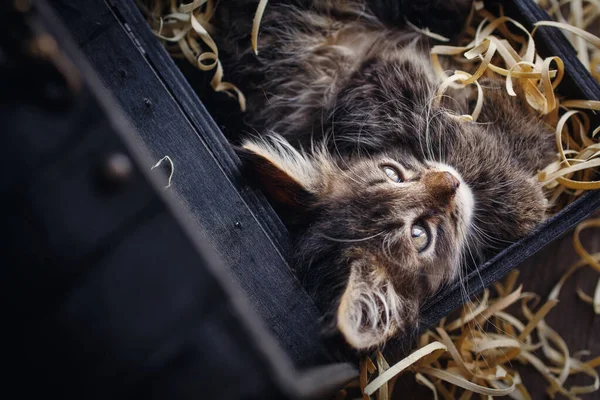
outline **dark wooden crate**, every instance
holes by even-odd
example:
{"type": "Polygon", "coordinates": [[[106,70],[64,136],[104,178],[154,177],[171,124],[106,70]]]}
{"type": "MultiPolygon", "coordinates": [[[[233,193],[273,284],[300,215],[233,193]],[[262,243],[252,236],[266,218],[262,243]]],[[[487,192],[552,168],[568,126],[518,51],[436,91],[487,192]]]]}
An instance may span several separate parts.
{"type": "MultiPolygon", "coordinates": [[[[337,357],[336,348],[327,348],[319,337],[318,315],[312,301],[301,288],[282,255],[286,253],[287,241],[285,229],[261,194],[237,182],[239,161],[187,81],[149,29],[132,0],[83,0],[76,2],[65,0],[51,0],[50,4],[60,16],[83,54],[129,120],[142,144],[139,150],[154,162],[166,155],[171,156],[175,164],[173,186],[164,193],[175,196],[183,207],[186,222],[204,235],[229,275],[242,289],[250,306],[270,330],[277,344],[296,367],[316,366],[337,357]]],[[[463,282],[468,296],[477,293],[600,207],[600,191],[587,193],[564,210],[541,225],[535,233],[504,250],[484,264],[470,270],[463,282]]],[[[568,75],[562,85],[571,97],[599,99],[600,89],[575,58],[574,51],[558,31],[542,27],[536,37],[544,53],[562,56],[568,75]]],[[[421,329],[429,327],[465,300],[458,283],[446,288],[423,307],[421,329]]],[[[529,27],[534,21],[544,18],[544,13],[530,0],[503,1],[509,14],[529,27]]],[[[403,347],[400,343],[387,349],[403,347]]]]}
{"type": "MultiPolygon", "coordinates": [[[[511,269],[543,247],[592,212],[600,207],[600,191],[587,193],[568,207],[541,225],[533,234],[510,246],[482,265],[472,268],[463,281],[467,295],[473,295],[500,278],[511,269]]],[[[185,110],[189,113],[200,112],[203,118],[210,118],[184,77],[177,69],[149,28],[133,2],[132,0],[113,3],[113,9],[131,35],[135,36],[132,40],[153,66],[157,75],[162,77],[166,85],[175,95],[179,96],[185,110]]],[[[543,54],[559,55],[564,61],[567,74],[560,88],[567,95],[574,98],[600,99],[600,88],[583,66],[578,61],[574,50],[559,30],[541,27],[536,35],[536,41],[543,54]]],[[[424,306],[421,324],[422,329],[432,325],[464,301],[464,294],[457,283],[446,288],[424,306]]],[[[515,0],[501,2],[509,16],[513,17],[529,28],[538,20],[549,19],[546,13],[530,0],[515,0]]],[[[271,232],[276,234],[276,245],[285,253],[285,242],[280,235],[286,235],[278,229],[271,232]]],[[[107,67],[106,59],[98,62],[97,68],[102,69],[107,67]]],[[[225,139],[217,132],[212,132],[209,137],[217,136],[222,144],[225,139]]],[[[94,51],[102,49],[96,47],[94,51]]]]}
{"type": "Polygon", "coordinates": [[[239,183],[239,160],[203,106],[139,14],[133,1],[106,2],[101,0],[88,0],[77,2],[55,0],[50,3],[60,15],[81,50],[131,122],[151,159],[158,160],[168,154],[176,164],[173,184],[169,191],[179,199],[188,213],[191,221],[205,234],[216,253],[248,296],[251,303],[279,341],[298,365],[310,365],[327,360],[329,356],[319,340],[318,314],[311,300],[302,289],[282,255],[285,250],[287,237],[283,225],[261,194],[239,183]]]}
{"type": "MultiPolygon", "coordinates": [[[[180,104],[187,116],[198,124],[212,125],[212,129],[200,133],[210,146],[216,146],[215,152],[219,163],[228,163],[220,157],[233,157],[225,141],[192,89],[150,30],[133,1],[107,1],[123,26],[122,30],[129,34],[131,43],[122,46],[136,47],[180,104]],[[193,118],[196,114],[201,118],[193,118]]],[[[476,294],[557,237],[600,206],[600,192],[590,192],[540,226],[536,232],[504,250],[482,265],[473,267],[462,282],[468,295],[476,294]]],[[[587,98],[598,98],[600,91],[597,84],[578,61],[573,50],[559,30],[548,28],[541,28],[536,36],[536,41],[545,53],[561,56],[565,62],[567,75],[562,86],[570,97],[587,98]]],[[[97,53],[104,50],[97,32],[91,28],[94,24],[101,26],[103,22],[80,19],[76,20],[65,11],[61,14],[66,17],[74,35],[80,42],[88,57],[96,57],[95,68],[100,71],[107,70],[105,78],[110,87],[115,65],[119,65],[115,58],[97,53]],[[90,45],[81,29],[87,29],[87,34],[100,44],[90,45]]],[[[464,301],[464,294],[457,283],[446,288],[424,306],[421,324],[422,329],[429,327],[464,301]]],[[[548,17],[530,0],[515,0],[502,3],[509,14],[530,28],[535,21],[548,17]]],[[[273,223],[277,226],[274,230],[271,223],[278,219],[271,215],[266,221],[259,221],[267,230],[281,253],[286,251],[285,233],[278,222],[273,223]]],[[[199,201],[198,195],[184,196],[186,202],[192,206],[199,201]]],[[[152,149],[161,146],[148,137],[146,144],[152,149]]],[[[261,197],[258,202],[261,209],[270,209],[261,197]]],[[[124,50],[112,48],[112,52],[127,54],[124,50]]],[[[123,102],[129,102],[129,94],[124,94],[123,102]]],[[[80,4],[78,8],[87,10],[86,5],[80,4]]],[[[111,45],[114,41],[103,39],[111,45]]],[[[235,173],[228,178],[235,179],[235,173]]],[[[156,159],[162,155],[157,152],[156,159]]],[[[86,14],[80,11],[79,16],[86,14]]]]}
{"type": "MultiPolygon", "coordinates": [[[[2,145],[7,155],[0,160],[4,196],[2,242],[5,275],[3,293],[8,316],[7,362],[11,370],[7,385],[26,399],[46,392],[65,398],[200,398],[238,399],[321,398],[357,375],[351,364],[326,363],[331,358],[318,340],[317,315],[254,215],[249,194],[246,202],[209,151],[195,154],[201,157],[193,166],[207,175],[194,189],[214,192],[198,205],[198,225],[170,191],[164,191],[165,179],[150,170],[152,157],[115,99],[105,88],[44,0],[38,0],[29,8],[28,2],[0,4],[0,117],[3,122],[2,145]],[[230,272],[241,274],[280,267],[270,275],[282,280],[273,291],[279,298],[248,298],[230,272]],[[245,229],[249,230],[253,244],[230,236],[229,257],[215,257],[212,248],[214,237],[245,229]],[[246,252],[248,259],[239,261],[230,252],[246,252]],[[291,323],[287,318],[291,306],[296,307],[291,323]],[[14,5],[26,7],[23,12],[15,11],[14,5]],[[218,203],[218,207],[201,206],[206,203],[218,203]],[[39,42],[39,51],[29,52],[39,42]],[[265,309],[253,306],[258,301],[265,309]]],[[[245,288],[267,283],[248,277],[245,288]]],[[[177,103],[160,107],[175,116],[177,103]]]]}

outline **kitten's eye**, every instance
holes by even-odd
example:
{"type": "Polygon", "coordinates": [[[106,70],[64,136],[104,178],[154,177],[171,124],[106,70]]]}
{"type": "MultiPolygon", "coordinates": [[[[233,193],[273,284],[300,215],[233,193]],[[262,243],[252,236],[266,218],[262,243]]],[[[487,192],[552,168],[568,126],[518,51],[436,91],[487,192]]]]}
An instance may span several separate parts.
{"type": "Polygon", "coordinates": [[[389,179],[393,181],[398,183],[403,181],[401,175],[397,169],[393,167],[387,165],[382,167],[383,170],[386,174],[389,179]]]}
{"type": "Polygon", "coordinates": [[[417,224],[412,226],[411,238],[412,237],[413,244],[418,252],[422,252],[428,247],[430,240],[428,231],[421,225],[417,224]]]}

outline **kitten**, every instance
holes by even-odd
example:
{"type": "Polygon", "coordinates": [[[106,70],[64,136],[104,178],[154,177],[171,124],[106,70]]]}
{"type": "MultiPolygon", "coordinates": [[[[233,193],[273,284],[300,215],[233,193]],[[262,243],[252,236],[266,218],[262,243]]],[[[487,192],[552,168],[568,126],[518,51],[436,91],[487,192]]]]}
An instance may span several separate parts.
{"type": "Polygon", "coordinates": [[[553,158],[553,134],[519,99],[506,96],[502,81],[482,80],[485,91],[484,108],[477,123],[460,122],[451,115],[466,113],[469,105],[464,91],[437,104],[434,100],[439,81],[431,68],[428,41],[403,25],[404,18],[432,28],[441,27],[446,35],[456,35],[463,26],[456,15],[444,20],[447,9],[466,18],[471,4],[470,0],[413,2],[403,1],[324,0],[270,1],[261,23],[258,57],[249,49],[251,24],[257,1],[220,1],[215,14],[216,40],[228,79],[240,87],[248,97],[247,125],[266,134],[244,140],[240,153],[248,173],[262,187],[289,227],[294,239],[293,264],[325,314],[329,315],[349,344],[356,349],[374,348],[392,337],[415,329],[422,302],[459,274],[463,263],[481,261],[486,255],[528,234],[545,216],[547,202],[535,174],[553,158]]]}

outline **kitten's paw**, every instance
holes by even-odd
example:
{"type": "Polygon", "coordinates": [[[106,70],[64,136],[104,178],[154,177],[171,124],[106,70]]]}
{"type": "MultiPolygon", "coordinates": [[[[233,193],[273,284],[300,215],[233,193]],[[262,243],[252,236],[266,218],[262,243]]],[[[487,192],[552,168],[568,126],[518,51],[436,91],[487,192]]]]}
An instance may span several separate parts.
{"type": "Polygon", "coordinates": [[[427,27],[433,32],[449,37],[454,37],[461,33],[474,0],[426,0],[422,1],[406,0],[372,0],[370,4],[373,11],[382,21],[388,24],[396,26],[403,24],[407,20],[415,25],[423,28],[427,27]]]}

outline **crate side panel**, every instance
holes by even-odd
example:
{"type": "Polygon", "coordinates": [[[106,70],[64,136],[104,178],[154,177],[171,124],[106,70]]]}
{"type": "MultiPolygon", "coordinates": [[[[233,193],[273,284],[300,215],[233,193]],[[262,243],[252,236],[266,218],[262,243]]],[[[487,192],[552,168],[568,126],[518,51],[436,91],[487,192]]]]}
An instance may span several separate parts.
{"type": "Polygon", "coordinates": [[[122,108],[146,145],[151,158],[157,160],[168,154],[174,162],[173,185],[169,188],[189,210],[190,217],[203,231],[220,258],[246,293],[250,302],[260,315],[286,352],[299,365],[315,365],[328,357],[319,337],[318,314],[310,298],[303,290],[280,253],[249,209],[241,194],[244,189],[225,174],[220,164],[201,138],[205,134],[191,125],[188,118],[127,32],[127,27],[121,24],[106,3],[99,0],[88,0],[77,3],[56,0],[51,2],[63,19],[102,81],[122,108]]]}

